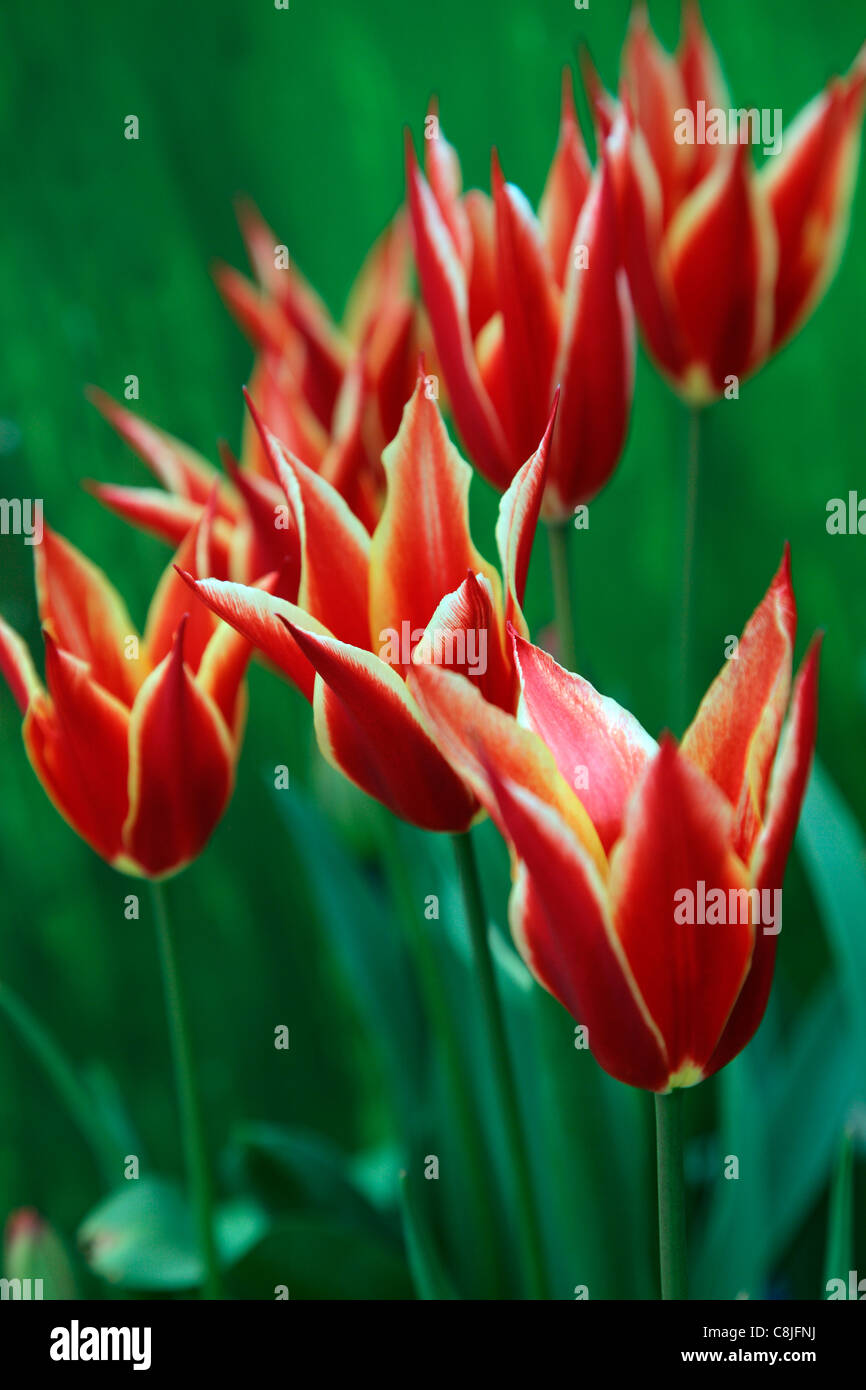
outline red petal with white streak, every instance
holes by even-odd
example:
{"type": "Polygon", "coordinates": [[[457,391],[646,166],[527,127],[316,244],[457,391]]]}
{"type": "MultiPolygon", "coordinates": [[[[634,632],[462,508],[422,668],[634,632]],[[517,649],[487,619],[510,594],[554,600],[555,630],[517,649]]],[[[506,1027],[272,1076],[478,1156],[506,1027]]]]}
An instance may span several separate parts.
{"type": "Polygon", "coordinates": [[[291,633],[318,673],[314,698],[315,725],[320,748],[329,761],[360,788],[390,808],[398,816],[425,829],[458,832],[466,829],[479,810],[474,797],[452,770],[422,724],[418,709],[403,680],[381,658],[331,638],[318,636],[290,624],[291,633]]]}
{"type": "Polygon", "coordinates": [[[627,809],[624,834],[613,852],[609,887],[616,930],[637,985],[665,1042],[673,1084],[695,1084],[708,1064],[743,984],[753,949],[754,927],[750,922],[719,925],[675,921],[679,892],[689,890],[697,907],[701,881],[709,890],[723,890],[727,905],[729,889],[748,886],[746,868],[731,852],[732,815],[730,806],[712,782],[689,762],[669,737],[663,739],[627,809]]]}
{"type": "Polygon", "coordinates": [[[747,863],[763,820],[766,790],[790,693],[793,645],[796,629],[796,609],[790,574],[790,556],[788,548],[766,595],[749,621],[738,644],[737,655],[728,660],[703,699],[694,720],[683,739],[681,752],[713,779],[729,799],[736,812],[734,847],[747,863]]]}
{"type": "Polygon", "coordinates": [[[608,852],[621,834],[625,806],[649,760],[657,753],[657,744],[631,714],[611,699],[602,696],[584,679],[563,669],[549,655],[514,633],[513,641],[527,724],[538,733],[552,753],[563,776],[576,790],[608,852]]]}
{"type": "Polygon", "coordinates": [[[562,390],[556,429],[552,439],[545,513],[562,519],[571,514],[575,505],[591,500],[609,478],[621,455],[629,422],[634,378],[634,334],[633,315],[624,272],[620,268],[617,229],[617,217],[612,172],[606,159],[594,179],[594,185],[578,224],[565,298],[555,376],[562,390]],[[589,264],[584,268],[574,252],[585,246],[589,264]]]}
{"type": "Polygon", "coordinates": [[[58,534],[44,526],[42,543],[35,548],[35,572],[38,608],[41,622],[60,647],[89,665],[93,678],[124,704],[130,705],[146,672],[141,661],[126,659],[126,641],[137,632],[122,600],[105,574],[58,534]]]}
{"type": "Polygon", "coordinates": [[[538,979],[588,1031],[589,1046],[599,1065],[622,1082],[652,1090],[664,1090],[669,1072],[662,1043],[629,974],[606,908],[604,888],[581,846],[555,811],[525,788],[493,774],[500,819],[521,863],[509,910],[512,929],[522,954],[538,979]]]}
{"type": "Polygon", "coordinates": [[[407,183],[416,265],[424,299],[458,428],[468,453],[482,473],[499,489],[506,488],[513,474],[509,446],[478,373],[469,325],[467,285],[464,272],[433,194],[418,167],[410,141],[407,137],[407,183]]]}
{"type": "Polygon", "coordinates": [[[181,625],[171,652],[145,683],[132,710],[129,731],[129,808],[122,835],[126,855],[149,876],[158,877],[175,872],[202,850],[226,807],[234,780],[234,751],[228,729],[212,701],[199,689],[183,658],[184,634],[181,625]]]}
{"type": "MultiPolygon", "coordinates": [[[[795,680],[789,719],[783,734],[770,788],[766,821],[756,847],[753,863],[753,881],[759,889],[781,890],[787,860],[807,786],[814,748],[817,722],[817,692],[820,639],[815,639],[795,680]]],[[[762,1019],[771,987],[777,940],[777,934],[766,934],[758,927],[751,967],[725,1030],[707,1069],[708,1074],[722,1067],[746,1046],[762,1019]]]]}
{"type": "Polygon", "coordinates": [[[372,542],[370,553],[370,606],[369,629],[374,645],[385,641],[388,630],[400,632],[406,622],[411,633],[423,631],[443,596],[459,588],[468,571],[485,573],[499,599],[500,580],[473,545],[469,530],[468,502],[472,471],[450,441],[436,401],[426,395],[424,374],[419,374],[413,394],[406,407],[399,433],[382,455],[387,478],[386,504],[372,542]]]}

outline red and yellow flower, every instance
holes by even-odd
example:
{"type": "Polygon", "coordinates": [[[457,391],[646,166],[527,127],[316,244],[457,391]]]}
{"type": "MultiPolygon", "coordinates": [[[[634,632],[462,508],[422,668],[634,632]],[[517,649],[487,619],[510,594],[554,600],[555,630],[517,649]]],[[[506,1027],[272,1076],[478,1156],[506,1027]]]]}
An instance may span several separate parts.
{"type": "Polygon", "coordinates": [[[565,73],[559,140],[537,216],[519,189],[505,181],[495,152],[492,169],[493,199],[474,189],[462,196],[458,156],[428,117],[425,179],[407,140],[407,179],[416,266],[456,426],[471,460],[496,488],[504,491],[542,434],[554,389],[562,387],[557,427],[551,446],[543,510],[548,519],[561,519],[595,496],[611,475],[624,444],[631,407],[634,359],[633,314],[619,255],[612,170],[605,158],[593,174],[575,115],[570,76],[565,73]]]}
{"type": "MultiPolygon", "coordinates": [[[[166,570],[151,603],[143,636],[139,637],[120,596],[102,571],[59,535],[47,528],[34,552],[38,609],[45,642],[45,685],[22,638],[0,618],[0,668],[24,716],[23,738],[33,769],[58,811],[92,848],[117,870],[156,879],[175,873],[200,853],[227,805],[232,790],[245,713],[244,677],[250,645],[193,600],[174,568],[166,570]]],[[[198,573],[212,573],[216,565],[212,517],[208,511],[186,536],[175,562],[198,573]]]]}
{"type": "Polygon", "coordinates": [[[732,376],[741,380],[757,369],[799,329],[827,288],[844,245],[856,172],[866,79],[866,48],[846,76],[833,79],[802,111],[783,134],[781,152],[768,157],[757,172],[746,143],[679,141],[675,133],[685,111],[695,123],[708,112],[722,112],[729,122],[732,103],[696,3],[686,3],[681,44],[673,57],[654,38],[644,4],[635,5],[622,58],[619,113],[589,72],[591,93],[600,131],[607,140],[616,174],[622,254],[638,320],[649,352],[675,388],[688,401],[701,405],[721,395],[732,376]]]}
{"type": "Polygon", "coordinates": [[[515,875],[510,910],[514,938],[534,975],[588,1030],[589,1046],[604,1069],[628,1084],[659,1092],[696,1083],[729,1062],[748,1043],[763,1015],[772,979],[777,937],[758,926],[752,890],[779,890],[807,781],[816,729],[818,642],[813,642],[791,691],[795,607],[787,556],[740,640],[738,653],[714,680],[681,744],[666,734],[657,745],[633,716],[515,632],[512,637],[521,687],[521,721],[485,702],[464,678],[416,660],[408,682],[438,743],[496,822],[511,847],[515,875]],[[724,927],[679,922],[675,895],[702,882],[745,904],[724,927]]]}
{"type": "Polygon", "coordinates": [[[539,509],[552,427],[552,416],[539,447],[521,468],[501,502],[496,535],[503,575],[483,559],[473,544],[467,519],[471,469],[452,445],[422,368],[397,434],[382,456],[387,485],[385,507],[372,539],[336,488],[286,449],[253,409],[253,416],[291,517],[291,588],[271,576],[266,589],[208,577],[189,582],[211,610],[250,640],[313,703],[316,734],[323,755],[352,781],[404,819],[428,829],[462,831],[480,811],[478,802],[444,757],[425,726],[405,678],[417,646],[453,662],[495,708],[514,709],[517,686],[505,625],[527,632],[520,608],[539,509]]]}

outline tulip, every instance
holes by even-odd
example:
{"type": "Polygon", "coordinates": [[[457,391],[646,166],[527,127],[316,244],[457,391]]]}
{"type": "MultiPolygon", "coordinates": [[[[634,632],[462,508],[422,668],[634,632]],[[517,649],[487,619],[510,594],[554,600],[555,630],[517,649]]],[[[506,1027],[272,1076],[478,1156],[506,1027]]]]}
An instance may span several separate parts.
{"type": "Polygon", "coordinates": [[[540,445],[516,476],[501,502],[496,532],[503,577],[475,549],[468,526],[468,498],[471,470],[452,445],[422,366],[398,433],[383,455],[388,495],[372,539],[335,488],[285,448],[249,403],[265,450],[281,486],[295,544],[295,591],[289,599],[275,592],[276,576],[269,577],[268,590],[217,578],[187,579],[201,600],[254,644],[313,703],[317,738],[324,756],[352,781],[404,819],[427,829],[464,831],[479,812],[478,802],[450,767],[426,729],[404,679],[419,644],[429,657],[453,662],[496,707],[514,709],[518,688],[506,635],[506,621],[527,632],[520,608],[539,509],[552,427],[552,415],[540,445]]]}
{"type": "Polygon", "coordinates": [[[631,714],[515,632],[511,635],[520,679],[522,722],[488,704],[461,677],[417,660],[408,682],[440,747],[495,820],[511,849],[515,872],[509,915],[517,945],[536,978],[588,1029],[589,1046],[604,1070],[625,1083],[659,1093],[693,1085],[721,1068],[746,1046],[763,1017],[772,978],[777,934],[758,925],[753,897],[745,913],[742,890],[779,891],[810,768],[816,725],[818,642],[812,644],[790,693],[796,616],[787,551],[782,565],[739,641],[739,649],[713,683],[679,746],[668,733],[657,744],[631,714]],[[739,895],[727,926],[683,923],[682,892],[701,886],[739,895]]]}
{"type": "MultiPolygon", "coordinates": [[[[283,264],[277,238],[251,204],[242,201],[237,211],[257,285],[230,268],[217,267],[216,281],[229,308],[260,356],[251,391],[265,417],[289,449],[333,483],[371,530],[381,510],[384,481],[380,462],[382,450],[398,429],[404,403],[411,392],[424,330],[410,287],[411,256],[405,214],[399,213],[372,247],[351,290],[343,323],[336,325],[321,300],[294,265],[283,264]]],[[[271,473],[255,428],[248,422],[243,451],[251,469],[269,477],[271,473]]]]}
{"type": "Polygon", "coordinates": [[[12,1298],[56,1300],[74,1299],[77,1293],[75,1275],[63,1243],[51,1225],[33,1208],[20,1208],[11,1212],[7,1220],[4,1235],[3,1276],[13,1287],[12,1298]]]}
{"type": "Polygon", "coordinates": [[[472,461],[495,487],[504,491],[543,432],[554,388],[562,385],[557,428],[551,447],[543,506],[544,519],[561,521],[599,492],[613,471],[624,445],[632,398],[634,354],[633,314],[619,255],[612,169],[607,158],[592,172],[576,118],[569,74],[564,78],[559,140],[537,216],[518,187],[505,182],[496,153],[492,165],[492,201],[475,190],[462,196],[458,157],[428,116],[427,179],[420,171],[411,143],[407,139],[407,186],[418,275],[457,429],[472,461]]]}
{"type": "MultiPolygon", "coordinates": [[[[175,873],[200,853],[225,809],[232,790],[245,710],[243,679],[250,647],[189,597],[186,587],[171,567],[164,575],[151,602],[143,637],[139,638],[120,596],[103,573],[57,533],[45,527],[42,543],[34,549],[38,608],[45,644],[45,685],[40,678],[24,641],[0,619],[0,667],[23,715],[23,738],[32,766],[52,802],[77,833],[108,863],[125,873],[159,879],[175,873]]],[[[190,531],[176,557],[178,564],[204,574],[214,570],[214,505],[190,531]]]]}
{"type": "Polygon", "coordinates": [[[756,172],[740,126],[732,144],[729,132],[731,103],[714,49],[704,29],[697,4],[686,3],[681,44],[675,57],[666,53],[652,33],[644,4],[635,6],[622,59],[621,108],[618,117],[590,70],[590,84],[600,130],[613,152],[623,256],[638,320],[649,352],[677,392],[692,405],[704,405],[755,371],[799,329],[830,283],[844,245],[855,176],[866,83],[866,48],[845,77],[836,78],[805,107],[783,135],[781,152],[770,153],[756,172]],[[724,112],[726,142],[691,141],[688,123],[703,133],[708,112],[724,112]]]}

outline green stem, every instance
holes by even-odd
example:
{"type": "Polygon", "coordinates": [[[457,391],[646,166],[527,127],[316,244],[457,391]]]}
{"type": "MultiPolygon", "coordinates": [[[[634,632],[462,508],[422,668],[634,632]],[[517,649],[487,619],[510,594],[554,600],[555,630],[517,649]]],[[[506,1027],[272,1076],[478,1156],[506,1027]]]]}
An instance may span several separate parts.
{"type": "Polygon", "coordinates": [[[575,671],[577,658],[574,619],[574,588],[573,567],[570,562],[569,541],[572,529],[571,521],[567,520],[562,522],[548,522],[547,530],[552,583],[554,598],[555,625],[558,639],[560,664],[570,671],[575,671]]]}
{"type": "Polygon", "coordinates": [[[655,1102],[661,1294],[663,1300],[687,1299],[687,1278],[682,1113],[682,1090],[676,1089],[667,1094],[655,1094],[655,1102]]]}
{"type": "Polygon", "coordinates": [[[674,689],[671,709],[676,733],[682,733],[689,710],[691,666],[691,603],[693,584],[697,513],[700,441],[700,407],[690,406],[688,413],[687,447],[685,479],[683,544],[677,645],[674,652],[673,672],[674,689]]]}
{"type": "Polygon", "coordinates": [[[452,836],[464,896],[473,952],[492,1057],[496,1092],[517,1187],[517,1212],[519,1232],[526,1261],[528,1281],[533,1299],[544,1299],[548,1296],[542,1238],[534,1194],[528,1153],[504,1019],[490,946],[487,921],[475,855],[470,832],[452,836]]]}
{"type": "Polygon", "coordinates": [[[201,1297],[208,1299],[220,1299],[223,1295],[214,1231],[214,1205],[213,1188],[205,1141],[202,1114],[187,1016],[179,975],[175,947],[166,907],[164,891],[160,883],[151,883],[166,1007],[170,1031],[176,1084],[188,1177],[205,1274],[201,1297]]]}
{"type": "Polygon", "coordinates": [[[468,1175],[473,1197],[473,1206],[482,1229],[481,1252],[485,1279],[499,1281],[500,1224],[497,1217],[479,1109],[463,1056],[453,1011],[449,1003],[446,985],[429,937],[422,925],[393,818],[383,808],[381,816],[382,836],[382,855],[392,895],[400,911],[425,1005],[442,1057],[457,1124],[466,1151],[468,1175]]]}
{"type": "Polygon", "coordinates": [[[106,1127],[99,1120],[92,1098],[54,1039],[25,1002],[3,983],[0,987],[0,1005],[11,1023],[51,1080],[92,1151],[100,1170],[108,1185],[112,1188],[120,1181],[123,1154],[106,1127]]]}

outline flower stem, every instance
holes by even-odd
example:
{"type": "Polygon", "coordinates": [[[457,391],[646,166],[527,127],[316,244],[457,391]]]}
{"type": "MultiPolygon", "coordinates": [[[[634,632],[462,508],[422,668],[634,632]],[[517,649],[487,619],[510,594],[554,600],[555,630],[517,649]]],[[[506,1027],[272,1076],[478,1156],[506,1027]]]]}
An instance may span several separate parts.
{"type": "Polygon", "coordinates": [[[683,544],[677,644],[675,648],[672,672],[674,685],[671,712],[676,732],[682,734],[689,709],[691,666],[691,599],[692,595],[696,530],[700,443],[700,407],[690,406],[688,412],[687,451],[686,455],[683,544]]]}
{"type": "Polygon", "coordinates": [[[151,882],[153,902],[166,1006],[170,1031],[176,1084],[188,1178],[205,1274],[201,1296],[206,1299],[220,1299],[223,1295],[214,1231],[214,1203],[212,1179],[207,1154],[200,1101],[185,1003],[181,987],[173,936],[166,908],[164,889],[160,883],[151,882]]]}
{"type": "Polygon", "coordinates": [[[547,531],[554,602],[555,624],[558,640],[560,664],[570,671],[575,671],[577,659],[574,620],[574,586],[573,567],[570,563],[569,542],[572,527],[572,523],[568,520],[547,523],[547,531]]]}
{"type": "Polygon", "coordinates": [[[523,1122],[521,1117],[516,1084],[489,940],[487,920],[471,834],[467,832],[452,836],[463,891],[473,952],[492,1057],[496,1092],[517,1186],[517,1213],[520,1237],[526,1261],[528,1282],[532,1299],[544,1299],[548,1296],[542,1238],[535,1200],[523,1122]]]}
{"type": "Polygon", "coordinates": [[[467,1176],[480,1233],[479,1272],[489,1289],[497,1283],[501,1266],[500,1232],[479,1110],[470,1076],[464,1063],[454,1011],[449,1002],[447,988],[436,954],[419,918],[419,912],[392,816],[382,808],[380,817],[382,858],[392,895],[403,922],[420,989],[441,1054],[457,1125],[462,1138],[467,1161],[467,1176]]]}
{"type": "Polygon", "coordinates": [[[661,1290],[662,1300],[687,1299],[686,1237],[685,1220],[685,1191],[683,1162],[682,1089],[675,1089],[667,1094],[655,1094],[655,1105],[661,1290]]]}

